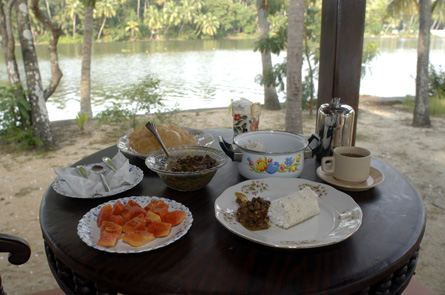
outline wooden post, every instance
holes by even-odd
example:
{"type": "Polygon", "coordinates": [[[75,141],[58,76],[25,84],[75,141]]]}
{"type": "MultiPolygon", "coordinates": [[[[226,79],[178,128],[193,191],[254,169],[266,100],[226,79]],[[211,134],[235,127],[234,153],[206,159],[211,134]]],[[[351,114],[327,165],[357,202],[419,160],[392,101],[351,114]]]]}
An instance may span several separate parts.
{"type": "Polygon", "coordinates": [[[319,76],[318,93],[318,103],[317,110],[322,104],[330,102],[333,97],[341,97],[341,104],[347,104],[354,108],[356,114],[352,144],[355,144],[360,84],[364,31],[366,0],[323,0],[322,5],[321,37],[320,46],[319,76]]]}

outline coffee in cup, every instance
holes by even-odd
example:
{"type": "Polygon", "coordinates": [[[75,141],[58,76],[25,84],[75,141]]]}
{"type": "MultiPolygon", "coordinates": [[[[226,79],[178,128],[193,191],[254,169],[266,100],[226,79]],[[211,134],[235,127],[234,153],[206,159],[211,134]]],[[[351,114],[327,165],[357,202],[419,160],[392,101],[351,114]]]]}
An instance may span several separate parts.
{"type": "Polygon", "coordinates": [[[366,181],[370,173],[371,156],[371,152],[364,148],[352,146],[342,146],[334,149],[332,156],[322,158],[321,165],[322,171],[329,174],[332,174],[335,179],[343,181],[358,183],[366,181]]]}

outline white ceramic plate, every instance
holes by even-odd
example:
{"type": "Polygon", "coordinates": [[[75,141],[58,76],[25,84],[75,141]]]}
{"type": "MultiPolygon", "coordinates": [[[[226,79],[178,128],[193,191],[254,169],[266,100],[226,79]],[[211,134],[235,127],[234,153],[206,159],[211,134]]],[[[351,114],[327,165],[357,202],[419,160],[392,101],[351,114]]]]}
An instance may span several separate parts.
{"type": "MultiPolygon", "coordinates": [[[[109,192],[105,192],[102,194],[97,194],[92,197],[80,195],[71,189],[67,182],[62,178],[58,176],[55,179],[52,184],[53,189],[59,194],[69,197],[74,198],[83,198],[81,199],[90,198],[101,198],[110,196],[118,194],[128,190],[134,187],[142,181],[144,175],[142,170],[138,167],[130,164],[130,170],[129,170],[132,183],[131,185],[123,185],[117,188],[113,189],[109,192]]],[[[85,166],[93,166],[97,163],[93,164],[83,165],[85,166]]]]}
{"type": "Polygon", "coordinates": [[[168,245],[176,241],[186,234],[192,225],[193,219],[191,212],[186,206],[173,200],[158,197],[142,196],[132,196],[110,201],[102,204],[92,209],[82,217],[77,228],[79,237],[89,246],[99,250],[114,253],[128,254],[131,253],[139,253],[154,250],[168,245]],[[158,238],[140,247],[134,247],[124,242],[120,239],[114,247],[107,248],[107,247],[98,246],[97,243],[100,237],[100,229],[97,225],[97,216],[101,208],[106,205],[109,204],[113,205],[119,199],[125,206],[129,200],[133,200],[143,207],[145,207],[153,199],[158,200],[162,200],[169,205],[169,211],[178,210],[182,210],[186,213],[186,217],[182,223],[171,228],[170,234],[166,237],[158,238]]]}
{"type": "MultiPolygon", "coordinates": [[[[204,132],[200,130],[187,128],[183,127],[184,130],[188,131],[191,136],[196,140],[197,144],[201,146],[210,147],[214,143],[214,139],[212,135],[204,132]]],[[[130,133],[120,138],[117,144],[118,149],[123,153],[132,156],[136,156],[145,159],[149,154],[140,153],[134,150],[129,144],[129,137],[131,133],[130,133]]]]}
{"type": "Polygon", "coordinates": [[[330,245],[345,240],[357,231],[361,225],[363,214],[361,209],[355,201],[348,195],[328,185],[297,178],[266,178],[255,180],[250,180],[242,182],[225,190],[215,201],[215,212],[217,220],[230,231],[248,240],[267,246],[292,249],[312,248],[330,245]],[[272,225],[268,230],[250,231],[237,222],[235,214],[239,207],[236,201],[235,192],[240,192],[244,194],[250,199],[255,196],[260,196],[270,201],[290,194],[307,186],[311,187],[319,196],[319,205],[320,211],[318,215],[311,218],[288,229],[283,229],[272,225]]]}

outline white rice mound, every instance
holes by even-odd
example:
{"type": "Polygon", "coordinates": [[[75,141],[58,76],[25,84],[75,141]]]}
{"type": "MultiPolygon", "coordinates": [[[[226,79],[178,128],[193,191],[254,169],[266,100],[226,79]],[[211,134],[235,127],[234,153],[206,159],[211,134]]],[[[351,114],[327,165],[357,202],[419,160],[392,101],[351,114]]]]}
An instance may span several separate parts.
{"type": "Polygon", "coordinates": [[[287,196],[271,201],[271,203],[268,211],[268,215],[270,222],[282,228],[287,229],[312,217],[319,214],[318,196],[310,187],[305,187],[304,189],[287,196]]]}

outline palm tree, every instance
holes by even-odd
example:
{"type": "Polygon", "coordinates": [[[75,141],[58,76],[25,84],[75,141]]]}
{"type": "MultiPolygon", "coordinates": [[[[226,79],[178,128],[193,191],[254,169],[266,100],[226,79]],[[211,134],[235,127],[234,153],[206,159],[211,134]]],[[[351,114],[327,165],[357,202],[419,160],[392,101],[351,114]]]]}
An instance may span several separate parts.
{"type": "Polygon", "coordinates": [[[65,14],[72,20],[73,24],[73,40],[75,39],[76,27],[76,20],[78,15],[82,14],[82,8],[81,1],[77,0],[67,0],[66,3],[66,10],[65,14]]]}
{"type": "Polygon", "coordinates": [[[436,29],[440,24],[444,18],[445,16],[445,0],[437,0],[433,3],[432,4],[432,12],[433,12],[432,16],[434,20],[434,22],[432,25],[431,29],[436,29]]]}
{"type": "Polygon", "coordinates": [[[419,13],[419,35],[418,39],[417,62],[416,87],[416,91],[415,106],[413,118],[413,126],[424,127],[431,127],[431,123],[429,115],[428,96],[429,98],[428,84],[429,74],[428,76],[429,56],[430,38],[431,16],[431,0],[420,0],[419,13]]]}
{"type": "Polygon", "coordinates": [[[82,51],[81,80],[80,90],[81,108],[81,112],[89,115],[91,119],[93,116],[91,104],[91,62],[92,42],[93,34],[94,14],[95,0],[84,0],[85,14],[84,25],[84,29],[82,51]]]}
{"type": "Polygon", "coordinates": [[[99,40],[101,36],[107,17],[110,18],[115,16],[116,12],[114,8],[115,4],[115,0],[102,0],[97,3],[95,11],[97,17],[102,17],[103,15],[103,20],[102,24],[98,33],[97,40],[99,40]]]}
{"type": "Polygon", "coordinates": [[[217,30],[220,24],[216,17],[214,16],[209,12],[210,13],[204,14],[200,14],[196,17],[195,22],[197,26],[197,31],[196,35],[199,36],[201,33],[205,35],[214,36],[217,32],[217,30]]]}
{"type": "MultiPolygon", "coordinates": [[[[281,106],[279,102],[277,93],[274,85],[266,85],[269,83],[264,83],[264,108],[270,110],[280,110],[281,106]]],[[[270,30],[270,25],[267,19],[267,7],[265,10],[265,0],[262,0],[257,2],[257,11],[258,21],[261,38],[268,37],[270,30]]],[[[263,72],[263,78],[268,72],[273,70],[271,52],[269,51],[261,51],[262,68],[263,72]]]]}
{"type": "Polygon", "coordinates": [[[158,31],[160,30],[164,27],[163,26],[162,18],[158,9],[154,5],[150,5],[144,16],[144,23],[150,30],[152,40],[155,35],[157,39],[158,31]]]}
{"type": "Polygon", "coordinates": [[[126,31],[130,31],[131,33],[131,40],[134,40],[135,32],[135,31],[139,31],[138,24],[138,22],[133,20],[131,20],[127,22],[127,25],[125,29],[126,31]]]}
{"type": "Polygon", "coordinates": [[[416,86],[415,107],[413,117],[413,126],[431,127],[431,122],[429,117],[428,96],[428,76],[429,54],[430,33],[431,23],[431,16],[435,8],[442,5],[443,0],[436,0],[432,6],[431,0],[419,0],[419,4],[414,0],[392,0],[388,6],[387,10],[387,14],[392,16],[402,12],[416,14],[417,10],[413,10],[414,7],[419,9],[419,31],[418,40],[417,63],[416,86]]]}
{"type": "Polygon", "coordinates": [[[302,75],[303,40],[304,30],[304,20],[305,0],[289,0],[288,15],[287,64],[287,81],[286,90],[287,94],[286,101],[285,128],[286,131],[298,134],[303,134],[302,103],[302,85],[301,81],[302,75]]]}
{"type": "Polygon", "coordinates": [[[171,25],[178,25],[181,21],[181,20],[178,7],[176,6],[174,2],[169,2],[166,7],[163,8],[163,14],[164,24],[168,24],[167,25],[164,30],[163,35],[165,37],[171,25]]]}
{"type": "Polygon", "coordinates": [[[187,23],[192,23],[193,20],[195,16],[200,10],[203,4],[199,1],[193,0],[183,0],[182,3],[180,10],[181,26],[178,33],[178,38],[180,38],[182,30],[187,23]]]}

